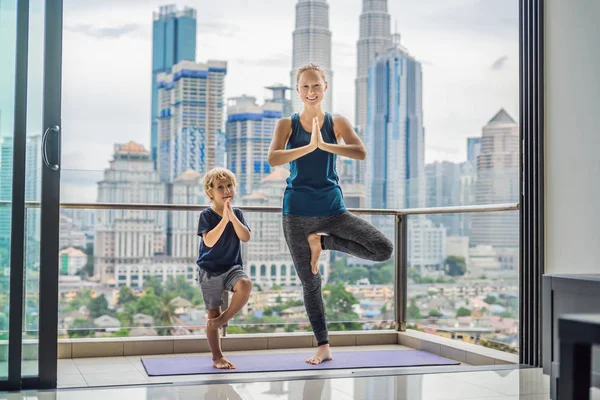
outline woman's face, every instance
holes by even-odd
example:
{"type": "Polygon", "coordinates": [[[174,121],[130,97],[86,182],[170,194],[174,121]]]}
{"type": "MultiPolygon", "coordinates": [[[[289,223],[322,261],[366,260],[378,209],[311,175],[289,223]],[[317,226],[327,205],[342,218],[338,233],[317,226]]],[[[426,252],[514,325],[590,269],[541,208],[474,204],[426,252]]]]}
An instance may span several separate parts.
{"type": "Polygon", "coordinates": [[[297,85],[297,91],[302,101],[306,105],[313,106],[319,105],[323,99],[327,88],[327,84],[319,72],[314,70],[306,70],[300,76],[297,85]]]}

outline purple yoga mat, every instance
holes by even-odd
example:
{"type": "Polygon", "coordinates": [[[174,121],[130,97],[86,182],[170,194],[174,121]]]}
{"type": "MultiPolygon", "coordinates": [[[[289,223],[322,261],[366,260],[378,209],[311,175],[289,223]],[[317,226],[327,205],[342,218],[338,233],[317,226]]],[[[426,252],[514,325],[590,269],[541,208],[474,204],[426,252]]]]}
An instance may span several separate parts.
{"type": "Polygon", "coordinates": [[[159,358],[145,357],[141,360],[149,376],[160,376],[200,374],[262,372],[315,370],[348,369],[394,367],[434,366],[445,365],[458,365],[458,362],[440,357],[426,352],[415,350],[399,350],[391,351],[379,350],[377,351],[338,351],[334,353],[334,359],[319,365],[309,365],[304,361],[313,354],[308,353],[266,354],[238,355],[225,356],[236,366],[236,370],[219,370],[212,367],[211,356],[174,357],[165,357],[159,358]]]}

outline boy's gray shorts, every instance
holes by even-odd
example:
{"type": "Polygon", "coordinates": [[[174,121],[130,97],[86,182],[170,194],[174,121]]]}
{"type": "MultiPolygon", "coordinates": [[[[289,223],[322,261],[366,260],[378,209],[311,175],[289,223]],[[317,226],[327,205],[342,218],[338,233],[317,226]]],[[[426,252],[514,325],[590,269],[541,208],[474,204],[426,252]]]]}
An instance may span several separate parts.
{"type": "Polygon", "coordinates": [[[223,295],[224,291],[233,291],[233,289],[238,280],[244,278],[248,279],[247,275],[244,271],[243,267],[239,265],[235,265],[225,272],[218,275],[199,268],[198,276],[198,280],[204,301],[207,310],[211,310],[220,307],[223,303],[223,295]]]}

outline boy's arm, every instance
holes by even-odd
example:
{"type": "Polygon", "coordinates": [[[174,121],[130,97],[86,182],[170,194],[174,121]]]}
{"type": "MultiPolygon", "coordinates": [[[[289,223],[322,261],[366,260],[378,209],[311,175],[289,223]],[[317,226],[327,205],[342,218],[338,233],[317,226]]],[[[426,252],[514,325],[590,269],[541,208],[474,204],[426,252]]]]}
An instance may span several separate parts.
{"type": "Polygon", "coordinates": [[[202,235],[205,245],[209,247],[213,247],[217,243],[224,231],[226,227],[229,222],[229,218],[225,215],[224,215],[220,222],[211,230],[207,232],[203,232],[202,235]]]}
{"type": "MultiPolygon", "coordinates": [[[[228,205],[228,209],[230,216],[230,218],[236,234],[242,242],[248,242],[250,239],[250,231],[246,225],[245,226],[245,221],[241,221],[231,207],[230,202],[228,205]]],[[[243,220],[243,215],[241,219],[243,220]]]]}

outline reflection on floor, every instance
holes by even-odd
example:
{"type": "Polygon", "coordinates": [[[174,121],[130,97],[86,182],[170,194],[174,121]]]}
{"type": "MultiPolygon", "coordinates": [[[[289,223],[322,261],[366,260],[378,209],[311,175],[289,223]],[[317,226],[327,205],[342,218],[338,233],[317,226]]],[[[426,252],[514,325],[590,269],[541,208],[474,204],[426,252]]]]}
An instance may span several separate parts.
{"type": "MultiPolygon", "coordinates": [[[[549,400],[549,380],[540,369],[504,369],[495,371],[461,372],[440,374],[358,377],[337,378],[327,379],[297,379],[274,381],[258,381],[241,383],[190,384],[148,386],[142,387],[70,389],[57,392],[8,394],[0,395],[0,399],[11,400],[53,400],[98,400],[102,399],[119,400],[196,400],[200,399],[223,400],[359,400],[384,400],[388,399],[407,400],[549,400]]],[[[593,391],[593,399],[600,399],[599,392],[593,391]]]]}

